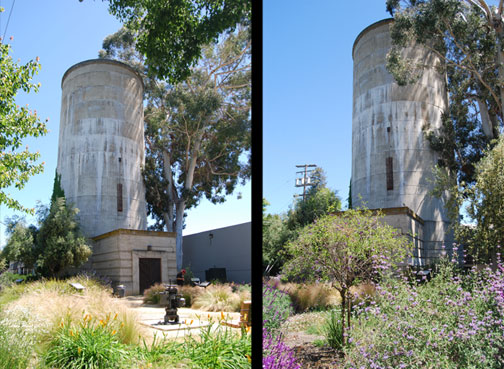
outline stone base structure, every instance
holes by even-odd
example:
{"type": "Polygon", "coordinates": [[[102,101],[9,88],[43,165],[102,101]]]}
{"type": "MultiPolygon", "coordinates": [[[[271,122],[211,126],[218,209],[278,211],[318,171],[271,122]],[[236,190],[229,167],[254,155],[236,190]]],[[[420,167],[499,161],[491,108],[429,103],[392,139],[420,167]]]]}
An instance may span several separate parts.
{"type": "Polygon", "coordinates": [[[118,229],[92,238],[93,244],[93,254],[88,265],[100,275],[104,275],[111,279],[114,285],[125,285],[125,295],[133,295],[142,294],[145,289],[156,283],[174,283],[176,278],[176,234],[172,232],[159,232],[139,230],[118,229]]]}

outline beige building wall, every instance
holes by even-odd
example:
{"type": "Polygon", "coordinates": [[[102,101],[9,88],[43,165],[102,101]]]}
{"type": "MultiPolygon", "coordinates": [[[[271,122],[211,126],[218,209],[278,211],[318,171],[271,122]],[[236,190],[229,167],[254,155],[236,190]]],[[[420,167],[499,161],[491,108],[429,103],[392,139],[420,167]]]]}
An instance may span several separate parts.
{"type": "Polygon", "coordinates": [[[159,258],[161,261],[161,282],[166,283],[175,282],[176,274],[176,260],[175,255],[176,234],[172,232],[158,232],[138,230],[118,229],[93,238],[93,254],[91,262],[92,268],[100,275],[106,276],[112,280],[115,284],[123,284],[126,289],[126,295],[135,295],[140,293],[139,276],[139,258],[159,258]]]}
{"type": "Polygon", "coordinates": [[[424,220],[421,218],[410,209],[406,207],[394,208],[380,209],[384,216],[384,222],[400,231],[402,235],[407,236],[412,244],[411,254],[405,262],[410,265],[421,266],[426,265],[426,262],[431,262],[426,259],[427,257],[424,246],[424,220]]]}
{"type": "Polygon", "coordinates": [[[241,224],[207,231],[183,237],[183,267],[188,268],[194,273],[195,277],[200,278],[201,282],[205,280],[205,271],[211,268],[226,268],[227,281],[239,283],[251,283],[251,222],[241,224]]]}

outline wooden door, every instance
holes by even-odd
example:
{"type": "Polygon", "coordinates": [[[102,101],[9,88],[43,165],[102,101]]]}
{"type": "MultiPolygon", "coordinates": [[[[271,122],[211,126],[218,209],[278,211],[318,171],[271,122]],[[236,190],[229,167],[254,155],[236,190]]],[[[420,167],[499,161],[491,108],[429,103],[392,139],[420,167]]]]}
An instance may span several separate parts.
{"type": "Polygon", "coordinates": [[[156,283],[161,283],[161,258],[139,258],[139,276],[140,294],[143,294],[144,290],[147,289],[156,283]]]}

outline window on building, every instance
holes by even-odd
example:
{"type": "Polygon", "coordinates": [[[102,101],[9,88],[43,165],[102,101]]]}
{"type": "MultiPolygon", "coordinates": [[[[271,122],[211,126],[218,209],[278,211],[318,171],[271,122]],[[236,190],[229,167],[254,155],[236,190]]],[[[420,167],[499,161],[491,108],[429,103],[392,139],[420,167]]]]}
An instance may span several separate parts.
{"type": "Polygon", "coordinates": [[[117,185],[117,210],[118,212],[122,212],[123,210],[123,204],[122,189],[122,185],[123,184],[119,183],[117,185]]]}
{"type": "Polygon", "coordinates": [[[391,157],[387,157],[386,160],[386,176],[387,186],[387,190],[393,190],[393,158],[391,157]]]}

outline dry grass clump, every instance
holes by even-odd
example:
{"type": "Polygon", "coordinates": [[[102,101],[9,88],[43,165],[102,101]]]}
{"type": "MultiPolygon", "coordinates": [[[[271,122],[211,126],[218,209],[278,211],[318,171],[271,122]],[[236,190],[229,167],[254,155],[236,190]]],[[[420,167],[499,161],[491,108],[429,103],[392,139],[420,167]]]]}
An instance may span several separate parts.
{"type": "MultiPolygon", "coordinates": [[[[341,304],[341,296],[337,290],[327,283],[314,283],[308,284],[286,283],[284,284],[277,281],[273,281],[277,288],[288,293],[291,299],[295,312],[300,313],[317,310],[325,310],[333,306],[337,306],[341,304]]],[[[374,297],[375,293],[375,289],[374,285],[368,283],[364,283],[350,288],[350,292],[353,297],[353,304],[356,304],[363,300],[374,297]]]]}
{"type": "Polygon", "coordinates": [[[226,311],[231,312],[240,311],[240,296],[232,292],[231,286],[222,284],[217,284],[215,285],[211,285],[204,289],[204,291],[195,298],[192,304],[192,308],[204,311],[226,311]]]}
{"type": "Polygon", "coordinates": [[[162,284],[158,283],[143,291],[143,303],[158,304],[159,304],[161,298],[160,293],[166,291],[166,287],[162,284]]]}
{"type": "Polygon", "coordinates": [[[291,299],[295,311],[298,313],[315,310],[324,310],[334,305],[338,305],[342,302],[338,292],[328,284],[323,283],[303,284],[288,283],[286,284],[280,284],[278,288],[288,293],[291,299]]]}
{"type": "Polygon", "coordinates": [[[116,318],[117,326],[121,325],[120,340],[124,343],[137,343],[143,333],[135,311],[130,310],[111,296],[109,291],[91,286],[79,294],[68,294],[65,285],[69,282],[46,282],[47,288],[41,283],[37,282],[27,288],[25,292],[21,297],[5,306],[1,314],[2,322],[15,322],[18,329],[33,336],[35,340],[43,345],[49,343],[62,321],[71,325],[78,325],[86,315],[99,320],[108,320],[111,316],[116,318]]]}
{"type": "Polygon", "coordinates": [[[178,287],[178,290],[181,295],[182,294],[186,302],[186,307],[192,307],[192,305],[197,297],[202,294],[205,290],[203,287],[185,285],[178,287]]]}

